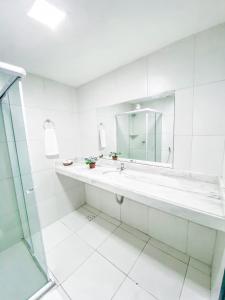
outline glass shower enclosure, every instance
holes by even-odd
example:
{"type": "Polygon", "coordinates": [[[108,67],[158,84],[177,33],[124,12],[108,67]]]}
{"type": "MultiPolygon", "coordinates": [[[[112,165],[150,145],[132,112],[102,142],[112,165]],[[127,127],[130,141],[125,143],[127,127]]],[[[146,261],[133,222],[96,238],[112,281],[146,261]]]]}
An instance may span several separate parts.
{"type": "Polygon", "coordinates": [[[5,300],[15,300],[38,299],[40,295],[49,289],[53,284],[48,275],[37,208],[35,198],[27,144],[22,101],[22,90],[21,79],[26,75],[23,69],[0,63],[0,299],[5,300]]]}
{"type": "Polygon", "coordinates": [[[140,160],[156,162],[161,162],[162,128],[162,113],[156,110],[145,108],[116,114],[116,122],[117,144],[117,152],[119,152],[121,157],[130,159],[135,160],[140,160]]]}

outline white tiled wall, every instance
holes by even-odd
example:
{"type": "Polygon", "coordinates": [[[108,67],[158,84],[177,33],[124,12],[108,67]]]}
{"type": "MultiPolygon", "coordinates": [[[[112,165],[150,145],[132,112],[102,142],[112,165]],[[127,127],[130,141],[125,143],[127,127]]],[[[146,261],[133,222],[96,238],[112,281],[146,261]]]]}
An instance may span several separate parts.
{"type": "Polygon", "coordinates": [[[148,60],[148,91],[149,95],[154,95],[166,91],[173,90],[177,90],[183,88],[187,88],[193,86],[193,79],[194,57],[194,39],[195,38],[192,37],[182,40],[163,49],[153,54],[149,55],[148,60]]]}
{"type": "Polygon", "coordinates": [[[148,209],[146,209],[146,206],[137,203],[128,199],[125,199],[123,204],[121,206],[121,221],[134,227],[146,233],[148,233],[148,209]]]}
{"type": "Polygon", "coordinates": [[[224,58],[225,52],[225,39],[224,41],[225,28],[224,24],[220,25],[210,29],[196,36],[195,61],[195,85],[203,84],[223,80],[225,79],[225,62],[224,58]]]}
{"type": "Polygon", "coordinates": [[[209,265],[213,264],[212,263],[215,244],[216,235],[216,231],[212,229],[193,223],[190,222],[188,232],[188,240],[187,253],[191,256],[196,258],[204,262],[209,265]]]}
{"type": "Polygon", "coordinates": [[[97,188],[93,186],[89,185],[85,185],[86,202],[90,205],[111,216],[115,218],[120,219],[120,205],[116,202],[114,194],[111,193],[107,191],[97,188]]]}
{"type": "Polygon", "coordinates": [[[160,211],[155,209],[149,208],[149,234],[155,238],[160,240],[173,247],[183,252],[186,252],[187,237],[188,225],[188,221],[166,213],[160,211]]]}
{"type": "Polygon", "coordinates": [[[96,108],[146,96],[175,89],[176,99],[175,140],[174,167],[178,169],[185,169],[215,175],[222,175],[222,162],[224,154],[225,130],[224,118],[225,104],[225,43],[224,39],[225,23],[203,32],[175,43],[135,62],[108,74],[77,89],[79,108],[83,115],[80,120],[81,132],[81,150],[86,154],[98,153],[98,143],[94,142],[97,138],[97,124],[94,116],[96,108]]]}
{"type": "Polygon", "coordinates": [[[54,167],[54,160],[45,158],[44,133],[43,124],[46,119],[50,119],[54,121],[59,148],[60,158],[73,158],[79,155],[80,148],[78,119],[78,115],[76,101],[76,92],[74,88],[68,87],[59,83],[29,74],[23,81],[23,91],[25,111],[25,117],[28,141],[29,152],[31,161],[31,165],[38,207],[42,226],[45,226],[55,221],[64,215],[68,213],[82,204],[84,200],[84,186],[80,183],[55,174],[54,167]]]}
{"type": "Polygon", "coordinates": [[[211,229],[186,220],[146,206],[131,200],[125,198],[123,204],[119,205],[116,201],[114,194],[86,184],[86,200],[88,204],[121,221],[133,227],[142,231],[172,247],[185,253],[209,265],[211,265],[213,261],[214,251],[216,239],[216,231],[211,229]]]}

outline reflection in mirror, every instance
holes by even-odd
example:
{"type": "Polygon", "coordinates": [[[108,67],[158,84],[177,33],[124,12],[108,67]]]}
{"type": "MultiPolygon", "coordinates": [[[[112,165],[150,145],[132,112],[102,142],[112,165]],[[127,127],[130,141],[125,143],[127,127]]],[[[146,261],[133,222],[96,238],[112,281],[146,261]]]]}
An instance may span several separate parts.
{"type": "Polygon", "coordinates": [[[139,99],[131,101],[97,109],[97,121],[101,129],[100,140],[100,151],[106,158],[111,151],[119,153],[120,158],[146,163],[147,162],[162,163],[172,167],[173,159],[174,121],[175,97],[173,92],[149,98],[139,99]],[[104,139],[103,144],[101,139],[103,129],[104,131],[104,139]]]}

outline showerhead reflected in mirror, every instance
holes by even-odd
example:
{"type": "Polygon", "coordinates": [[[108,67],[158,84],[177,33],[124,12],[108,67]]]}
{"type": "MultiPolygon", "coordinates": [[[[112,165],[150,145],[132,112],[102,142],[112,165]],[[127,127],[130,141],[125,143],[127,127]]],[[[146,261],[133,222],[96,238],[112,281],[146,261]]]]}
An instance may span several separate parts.
{"type": "Polygon", "coordinates": [[[124,160],[126,159],[142,163],[150,162],[171,167],[173,163],[174,137],[174,120],[175,96],[173,92],[169,92],[162,95],[135,100],[97,109],[97,123],[104,127],[104,147],[101,147],[101,142],[100,140],[99,148],[100,152],[104,154],[104,157],[108,157],[108,154],[113,151],[119,153],[119,157],[124,160]]]}

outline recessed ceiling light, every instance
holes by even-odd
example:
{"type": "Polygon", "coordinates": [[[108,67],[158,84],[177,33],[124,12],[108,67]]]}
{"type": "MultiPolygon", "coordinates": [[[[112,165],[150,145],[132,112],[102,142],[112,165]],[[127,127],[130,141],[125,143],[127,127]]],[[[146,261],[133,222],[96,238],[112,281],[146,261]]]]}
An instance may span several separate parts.
{"type": "Polygon", "coordinates": [[[40,22],[41,23],[46,25],[52,29],[55,29],[60,22],[65,18],[66,14],[62,11],[51,4],[44,0],[36,0],[28,13],[28,16],[40,22]]]}

